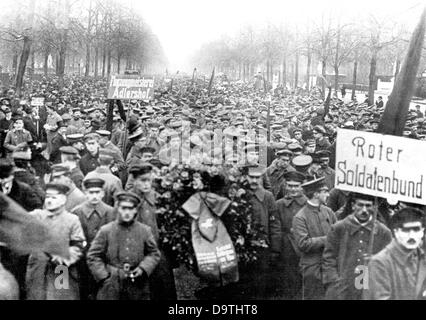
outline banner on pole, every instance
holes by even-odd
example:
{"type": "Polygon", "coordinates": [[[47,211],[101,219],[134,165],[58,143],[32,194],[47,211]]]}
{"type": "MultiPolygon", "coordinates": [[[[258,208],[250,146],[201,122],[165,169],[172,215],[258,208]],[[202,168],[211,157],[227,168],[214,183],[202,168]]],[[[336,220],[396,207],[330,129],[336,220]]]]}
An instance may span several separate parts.
{"type": "Polygon", "coordinates": [[[388,135],[351,130],[339,129],[337,134],[336,147],[336,168],[335,185],[338,189],[372,195],[388,199],[389,203],[401,201],[426,205],[425,183],[426,169],[422,155],[426,155],[426,142],[417,140],[388,135]]]}
{"type": "Polygon", "coordinates": [[[123,100],[150,100],[154,98],[154,78],[146,78],[136,75],[112,75],[109,85],[108,92],[108,99],[123,100]]]}
{"type": "Polygon", "coordinates": [[[33,97],[31,100],[31,106],[43,106],[44,104],[44,102],[45,98],[43,97],[33,97]]]}

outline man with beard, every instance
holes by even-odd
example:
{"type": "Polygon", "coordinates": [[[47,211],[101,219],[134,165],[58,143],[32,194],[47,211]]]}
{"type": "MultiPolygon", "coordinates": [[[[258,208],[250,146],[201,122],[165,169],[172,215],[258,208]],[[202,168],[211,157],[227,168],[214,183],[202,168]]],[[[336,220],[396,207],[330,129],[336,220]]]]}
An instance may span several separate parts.
{"type": "Polygon", "coordinates": [[[424,300],[426,297],[426,289],[425,285],[426,275],[426,262],[424,252],[422,248],[424,233],[424,213],[418,209],[410,207],[406,207],[396,212],[391,219],[391,226],[393,237],[392,241],[381,251],[372,257],[368,266],[368,278],[369,290],[366,291],[366,298],[373,300],[424,300]]]}
{"type": "Polygon", "coordinates": [[[298,269],[299,258],[299,254],[293,234],[291,233],[293,217],[305,206],[307,200],[303,193],[301,186],[305,178],[305,177],[302,173],[295,171],[286,173],[284,176],[285,182],[285,197],[277,201],[277,205],[281,223],[282,237],[282,244],[281,271],[283,279],[281,282],[285,285],[285,295],[293,299],[299,292],[301,285],[300,273],[298,269]]]}
{"type": "Polygon", "coordinates": [[[287,172],[296,171],[290,164],[291,159],[293,155],[291,151],[284,149],[282,150],[278,150],[276,153],[277,158],[273,162],[270,167],[267,168],[266,173],[268,180],[271,185],[271,191],[276,198],[280,190],[281,185],[285,181],[284,176],[287,172]]]}
{"type": "Polygon", "coordinates": [[[27,299],[32,300],[79,300],[80,296],[78,282],[78,272],[76,266],[76,262],[82,257],[82,251],[86,245],[84,234],[78,217],[66,211],[65,206],[67,199],[66,195],[69,191],[68,187],[62,184],[51,183],[46,185],[46,196],[44,210],[36,210],[31,213],[36,217],[46,223],[51,231],[61,237],[63,241],[69,244],[69,258],[38,252],[31,254],[28,263],[26,278],[27,295],[27,299]],[[62,284],[58,280],[58,275],[65,272],[67,270],[68,277],[64,278],[62,284]]]}
{"type": "Polygon", "coordinates": [[[265,190],[261,185],[261,178],[265,170],[261,167],[252,167],[245,168],[247,171],[245,175],[247,183],[249,201],[253,208],[253,223],[258,225],[262,228],[262,232],[269,246],[269,247],[259,251],[259,257],[258,262],[250,266],[250,269],[241,271],[241,283],[248,284],[247,292],[251,298],[256,297],[260,299],[264,299],[271,295],[276,288],[276,279],[272,279],[272,265],[277,264],[281,253],[281,225],[276,204],[273,194],[269,191],[265,190]]]}
{"type": "Polygon", "coordinates": [[[363,270],[367,268],[365,261],[369,254],[369,247],[372,231],[374,228],[373,254],[380,252],[391,240],[392,236],[390,230],[383,224],[376,220],[373,228],[373,212],[377,209],[374,204],[374,197],[362,194],[351,194],[352,214],[332,226],[331,230],[328,234],[323,255],[323,282],[327,287],[326,299],[353,300],[361,300],[363,293],[362,287],[356,287],[357,282],[356,279],[363,270]]]}
{"type": "MultiPolygon", "coordinates": [[[[100,228],[105,225],[115,220],[115,213],[114,209],[103,202],[104,192],[103,188],[105,183],[103,179],[96,178],[85,179],[83,183],[83,189],[87,200],[72,210],[72,213],[78,216],[81,224],[88,244],[86,248],[88,249],[100,228]]],[[[80,280],[80,291],[83,300],[94,300],[96,295],[96,283],[87,267],[86,259],[82,259],[79,268],[81,277],[80,280]]],[[[85,256],[88,252],[84,252],[85,256]]]]}
{"type": "MultiPolygon", "coordinates": [[[[134,180],[134,185],[131,191],[141,199],[141,203],[138,208],[138,214],[137,221],[147,225],[151,228],[156,242],[159,243],[159,228],[157,224],[157,206],[156,206],[158,194],[153,188],[153,167],[149,164],[141,164],[132,166],[130,173],[134,180]]],[[[173,270],[168,257],[159,244],[161,254],[161,258],[159,264],[152,274],[150,280],[150,285],[151,299],[156,301],[163,300],[177,300],[173,270]]]]}
{"type": "Polygon", "coordinates": [[[314,300],[323,299],[325,293],[325,289],[322,283],[322,255],[326,241],[326,237],[332,226],[337,220],[331,209],[325,206],[328,195],[328,189],[324,182],[324,177],[306,182],[302,186],[305,194],[308,199],[306,205],[294,216],[292,224],[293,229],[292,231],[299,251],[301,252],[300,265],[302,276],[302,299],[307,300],[314,300]]]}
{"type": "Polygon", "coordinates": [[[100,288],[97,295],[97,300],[147,300],[150,298],[149,287],[149,277],[153,272],[160,260],[161,255],[150,227],[137,221],[138,208],[140,201],[138,197],[132,193],[128,192],[122,192],[116,196],[116,202],[117,220],[102,227],[93,241],[87,255],[87,260],[90,271],[97,282],[100,288]]]}

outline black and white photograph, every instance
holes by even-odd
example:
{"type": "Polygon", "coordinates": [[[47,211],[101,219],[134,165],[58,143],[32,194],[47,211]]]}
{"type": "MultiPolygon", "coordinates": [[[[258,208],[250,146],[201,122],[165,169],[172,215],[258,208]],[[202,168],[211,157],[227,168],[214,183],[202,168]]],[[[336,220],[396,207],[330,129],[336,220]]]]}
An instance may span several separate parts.
{"type": "Polygon", "coordinates": [[[311,300],[426,300],[426,40],[426,2],[422,0],[262,0],[0,0],[0,300],[146,301],[160,304],[158,314],[188,318],[224,316],[262,316],[266,310],[261,301],[273,302],[311,300]]]}

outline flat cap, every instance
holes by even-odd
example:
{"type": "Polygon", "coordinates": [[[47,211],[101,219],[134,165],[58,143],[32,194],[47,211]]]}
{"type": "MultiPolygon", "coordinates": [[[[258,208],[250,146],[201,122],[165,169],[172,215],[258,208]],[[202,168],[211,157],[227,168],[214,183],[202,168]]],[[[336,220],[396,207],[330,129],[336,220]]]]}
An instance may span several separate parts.
{"type": "Polygon", "coordinates": [[[293,158],[292,163],[294,166],[299,167],[303,167],[311,165],[313,161],[313,159],[311,156],[307,155],[300,155],[293,158]]]}
{"type": "Polygon", "coordinates": [[[291,171],[284,174],[284,179],[287,181],[291,181],[296,182],[303,183],[306,178],[306,177],[304,174],[297,171],[291,171]]]}
{"type": "Polygon", "coordinates": [[[96,133],[101,136],[109,137],[111,134],[111,132],[106,130],[97,130],[96,133]]]}
{"type": "Polygon", "coordinates": [[[70,190],[70,188],[66,185],[58,183],[48,183],[46,186],[46,192],[49,190],[54,190],[61,194],[67,195],[67,194],[70,190]]]}
{"type": "Polygon", "coordinates": [[[62,164],[56,164],[51,167],[52,171],[52,177],[58,177],[63,175],[71,173],[69,167],[62,164]]]}
{"type": "Polygon", "coordinates": [[[69,146],[64,146],[59,149],[59,150],[62,154],[79,155],[79,154],[78,150],[73,147],[69,146]]]}
{"type": "Polygon", "coordinates": [[[302,184],[302,187],[305,192],[311,192],[323,190],[328,189],[324,181],[326,179],[323,177],[319,177],[321,178],[315,178],[302,184]]]}
{"type": "Polygon", "coordinates": [[[126,191],[115,194],[115,198],[116,202],[120,202],[124,201],[133,203],[136,207],[137,206],[140,204],[140,200],[138,196],[135,194],[131,192],[124,192],[126,191]]]}
{"type": "Polygon", "coordinates": [[[104,180],[100,178],[91,178],[83,180],[83,186],[85,189],[96,188],[103,188],[105,184],[105,180],[104,180]]]}
{"type": "Polygon", "coordinates": [[[316,132],[324,134],[326,134],[326,130],[321,126],[320,125],[316,125],[315,127],[314,125],[313,131],[316,132]]]}

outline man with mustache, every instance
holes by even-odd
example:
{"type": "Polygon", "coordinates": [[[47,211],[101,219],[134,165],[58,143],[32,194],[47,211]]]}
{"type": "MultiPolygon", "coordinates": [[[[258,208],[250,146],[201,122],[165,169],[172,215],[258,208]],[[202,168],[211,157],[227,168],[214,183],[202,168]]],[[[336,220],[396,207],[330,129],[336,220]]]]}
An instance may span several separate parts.
{"type": "Polygon", "coordinates": [[[366,298],[373,300],[413,300],[426,298],[426,262],[424,252],[422,248],[423,244],[424,230],[425,221],[423,212],[418,209],[410,207],[405,207],[394,214],[391,218],[391,224],[393,239],[391,243],[384,249],[380,252],[372,257],[368,266],[369,284],[369,289],[366,293],[366,298]]]}
{"type": "MultiPolygon", "coordinates": [[[[323,282],[327,287],[326,297],[329,299],[356,300],[362,300],[363,287],[356,287],[356,279],[364,269],[364,263],[365,259],[368,255],[369,244],[373,227],[373,213],[377,208],[374,203],[374,197],[368,195],[353,193],[349,198],[352,208],[352,214],[334,224],[327,236],[323,257],[323,282]]],[[[374,229],[373,254],[380,252],[391,240],[392,236],[390,230],[376,219],[374,229]]]]}

